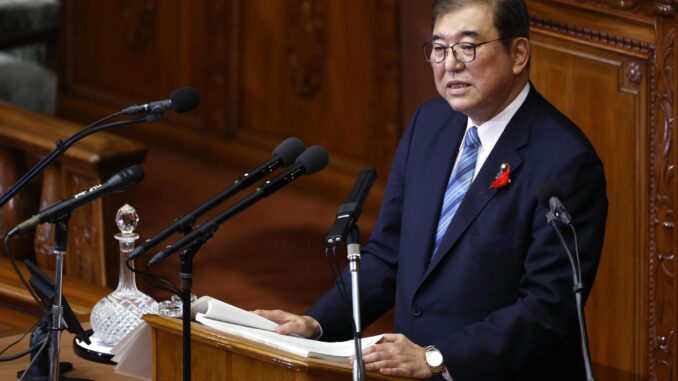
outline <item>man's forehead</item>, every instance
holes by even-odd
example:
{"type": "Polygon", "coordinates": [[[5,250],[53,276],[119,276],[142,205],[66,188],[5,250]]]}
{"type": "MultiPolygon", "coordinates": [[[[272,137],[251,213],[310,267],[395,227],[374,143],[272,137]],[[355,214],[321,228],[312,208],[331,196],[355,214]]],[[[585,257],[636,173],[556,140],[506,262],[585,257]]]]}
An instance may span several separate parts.
{"type": "Polygon", "coordinates": [[[463,30],[458,33],[451,34],[441,33],[433,33],[432,37],[432,41],[439,40],[446,40],[458,38],[469,37],[474,38],[480,36],[480,32],[473,30],[463,30]]]}
{"type": "Polygon", "coordinates": [[[489,7],[478,5],[474,5],[443,14],[436,20],[432,36],[432,40],[459,40],[465,37],[470,38],[481,37],[488,38],[494,28],[493,21],[489,7]]]}
{"type": "Polygon", "coordinates": [[[447,13],[439,17],[434,26],[431,40],[458,41],[465,37],[468,38],[487,38],[492,37],[493,31],[495,29],[493,21],[486,7],[467,7],[454,12],[447,13]]]}

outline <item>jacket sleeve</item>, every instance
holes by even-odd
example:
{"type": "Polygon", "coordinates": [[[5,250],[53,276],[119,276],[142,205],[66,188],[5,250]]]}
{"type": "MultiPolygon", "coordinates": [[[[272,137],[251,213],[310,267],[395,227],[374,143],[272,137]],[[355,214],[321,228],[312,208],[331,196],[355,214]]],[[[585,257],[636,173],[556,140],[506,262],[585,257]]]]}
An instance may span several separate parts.
{"type": "MultiPolygon", "coordinates": [[[[399,250],[402,207],[404,193],[405,175],[410,143],[421,110],[417,110],[400,140],[389,174],[386,188],[376,226],[367,245],[362,249],[360,275],[361,320],[363,326],[367,326],[393,307],[395,296],[395,287],[399,250]]],[[[305,313],[315,318],[321,325],[323,332],[321,340],[328,341],[348,340],[353,336],[351,304],[351,279],[349,269],[344,269],[340,278],[331,289],[305,313]],[[338,285],[345,286],[345,293],[339,290],[338,285]]]]}

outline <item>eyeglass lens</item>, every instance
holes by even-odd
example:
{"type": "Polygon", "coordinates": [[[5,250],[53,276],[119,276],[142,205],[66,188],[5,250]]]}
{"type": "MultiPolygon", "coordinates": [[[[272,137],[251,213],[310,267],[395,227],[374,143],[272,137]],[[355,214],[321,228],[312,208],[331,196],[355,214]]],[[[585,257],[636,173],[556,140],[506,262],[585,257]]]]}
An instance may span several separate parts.
{"type": "Polygon", "coordinates": [[[449,47],[443,44],[435,43],[427,43],[423,45],[425,57],[429,62],[436,63],[440,63],[444,61],[448,53],[448,49],[452,50],[455,59],[461,62],[467,63],[473,61],[475,57],[475,44],[464,42],[458,42],[449,47]]]}

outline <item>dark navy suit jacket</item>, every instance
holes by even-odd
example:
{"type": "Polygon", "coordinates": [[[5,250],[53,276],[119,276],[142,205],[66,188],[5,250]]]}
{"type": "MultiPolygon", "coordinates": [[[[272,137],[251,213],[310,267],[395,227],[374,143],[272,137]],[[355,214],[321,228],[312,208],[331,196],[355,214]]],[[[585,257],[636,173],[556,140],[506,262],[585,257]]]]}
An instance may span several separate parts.
{"type": "MultiPolygon", "coordinates": [[[[429,261],[443,196],[467,124],[467,116],[454,111],[443,99],[432,100],[418,109],[399,143],[393,162],[376,228],[363,250],[360,277],[362,320],[367,325],[395,306],[394,330],[422,346],[434,345],[443,353],[446,365],[455,381],[478,380],[579,380],[584,378],[571,269],[568,259],[552,228],[545,220],[547,209],[538,204],[535,193],[546,180],[562,188],[562,200],[573,218],[578,234],[582,273],[587,292],[592,286],[602,248],[607,210],[606,190],[602,163],[582,131],[550,104],[532,87],[527,98],[509,123],[474,180],[443,238],[438,255],[429,261]],[[503,162],[511,165],[511,183],[501,189],[489,189],[503,162]]],[[[350,318],[335,287],[306,312],[320,322],[324,333],[323,340],[345,340],[351,337],[350,318]]],[[[345,283],[350,290],[350,276],[344,271],[345,283]]],[[[568,228],[564,233],[569,243],[573,241],[568,228]]]]}

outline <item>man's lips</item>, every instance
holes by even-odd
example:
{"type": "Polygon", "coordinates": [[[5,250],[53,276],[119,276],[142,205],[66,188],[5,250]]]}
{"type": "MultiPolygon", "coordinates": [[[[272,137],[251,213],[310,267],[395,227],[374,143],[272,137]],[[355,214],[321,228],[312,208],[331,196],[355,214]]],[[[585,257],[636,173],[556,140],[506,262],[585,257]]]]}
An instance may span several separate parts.
{"type": "Polygon", "coordinates": [[[465,88],[470,86],[470,84],[464,82],[456,81],[449,81],[446,86],[449,89],[460,89],[465,88]]]}

